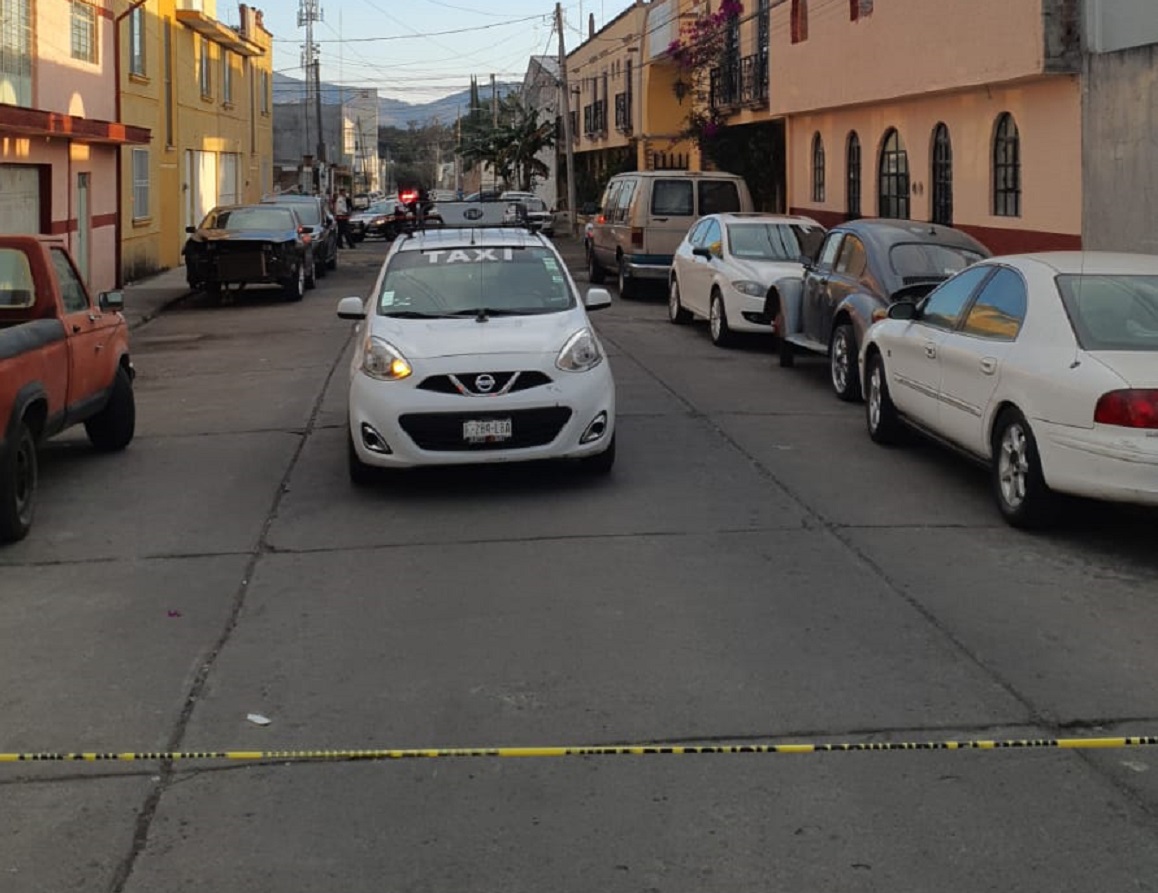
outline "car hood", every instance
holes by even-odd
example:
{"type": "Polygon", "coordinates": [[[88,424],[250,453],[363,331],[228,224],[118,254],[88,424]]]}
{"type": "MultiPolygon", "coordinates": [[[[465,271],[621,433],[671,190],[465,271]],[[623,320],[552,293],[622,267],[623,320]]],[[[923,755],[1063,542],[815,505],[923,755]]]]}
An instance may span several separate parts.
{"type": "Polygon", "coordinates": [[[292,241],[296,238],[294,233],[283,230],[261,230],[231,231],[215,229],[203,229],[196,232],[195,238],[203,241],[212,242],[224,241],[229,242],[270,241],[292,241]]]}
{"type": "Polygon", "coordinates": [[[786,276],[799,276],[803,272],[800,263],[789,261],[767,261],[743,259],[732,257],[728,263],[726,268],[735,280],[749,280],[758,282],[764,285],[770,285],[777,280],[786,276]]]}
{"type": "Polygon", "coordinates": [[[397,319],[378,316],[372,318],[371,334],[387,340],[411,360],[470,355],[531,354],[556,354],[569,336],[589,325],[584,313],[577,308],[571,311],[533,316],[513,317],[493,317],[483,324],[472,318],[423,320],[397,319]]]}
{"type": "Polygon", "coordinates": [[[1134,388],[1158,388],[1158,351],[1090,351],[1089,355],[1122,378],[1127,385],[1134,388]]]}

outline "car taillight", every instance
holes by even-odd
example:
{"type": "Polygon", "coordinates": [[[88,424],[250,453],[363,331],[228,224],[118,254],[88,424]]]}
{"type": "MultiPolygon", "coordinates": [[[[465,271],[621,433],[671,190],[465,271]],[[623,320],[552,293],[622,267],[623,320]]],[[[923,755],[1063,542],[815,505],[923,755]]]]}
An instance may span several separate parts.
{"type": "Polygon", "coordinates": [[[644,242],[644,232],[642,228],[632,228],[631,233],[631,243],[633,247],[642,247],[644,242]]]}
{"type": "Polygon", "coordinates": [[[606,219],[603,215],[599,215],[596,219],[596,223],[601,224],[602,224],[606,223],[606,219]]]}
{"type": "Polygon", "coordinates": [[[1094,418],[1095,423],[1131,428],[1150,429],[1158,429],[1158,389],[1123,389],[1106,393],[1097,402],[1094,418]]]}

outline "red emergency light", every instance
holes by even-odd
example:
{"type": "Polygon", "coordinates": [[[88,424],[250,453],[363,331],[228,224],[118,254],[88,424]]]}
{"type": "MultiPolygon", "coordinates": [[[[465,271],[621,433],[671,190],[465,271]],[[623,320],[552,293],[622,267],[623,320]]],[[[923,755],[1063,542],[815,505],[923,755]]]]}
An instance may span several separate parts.
{"type": "Polygon", "coordinates": [[[415,202],[418,200],[419,194],[417,190],[399,190],[398,196],[401,203],[407,205],[415,202]]]}

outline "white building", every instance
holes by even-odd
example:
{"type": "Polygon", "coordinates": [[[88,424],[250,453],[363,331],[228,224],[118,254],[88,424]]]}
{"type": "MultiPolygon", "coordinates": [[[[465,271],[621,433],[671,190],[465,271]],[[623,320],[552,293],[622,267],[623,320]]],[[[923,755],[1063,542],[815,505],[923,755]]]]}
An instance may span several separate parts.
{"type": "MultiPolygon", "coordinates": [[[[521,90],[524,101],[528,106],[539,110],[539,121],[558,121],[560,116],[559,75],[558,61],[555,56],[531,56],[521,90]]],[[[556,208],[559,196],[558,175],[558,147],[551,147],[540,151],[537,156],[550,172],[545,180],[536,180],[534,191],[550,208],[556,208]]]]}

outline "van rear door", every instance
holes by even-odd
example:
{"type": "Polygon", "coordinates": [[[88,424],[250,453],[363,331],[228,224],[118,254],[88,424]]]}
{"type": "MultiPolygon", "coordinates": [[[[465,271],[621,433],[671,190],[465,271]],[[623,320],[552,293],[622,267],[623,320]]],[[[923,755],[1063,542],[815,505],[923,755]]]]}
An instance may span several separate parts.
{"type": "Polygon", "coordinates": [[[689,177],[677,178],[657,178],[652,181],[648,205],[635,215],[635,224],[643,228],[643,252],[649,257],[647,262],[660,263],[669,263],[684,236],[697,218],[695,207],[695,181],[689,177]]]}

